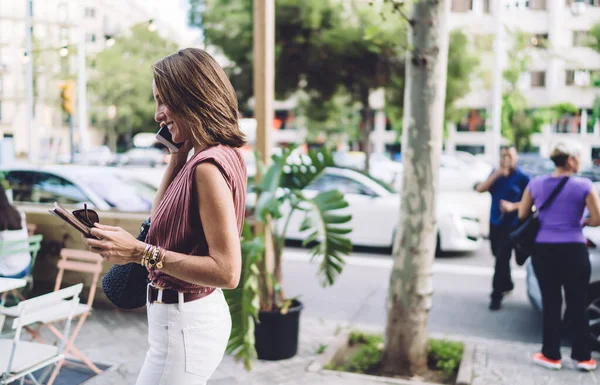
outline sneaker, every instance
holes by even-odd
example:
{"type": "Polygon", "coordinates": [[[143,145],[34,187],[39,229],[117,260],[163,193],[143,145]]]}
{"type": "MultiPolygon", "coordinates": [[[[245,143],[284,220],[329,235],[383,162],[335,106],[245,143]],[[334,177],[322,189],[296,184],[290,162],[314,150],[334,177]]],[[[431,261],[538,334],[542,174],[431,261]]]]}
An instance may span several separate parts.
{"type": "Polygon", "coordinates": [[[489,308],[490,310],[495,311],[499,310],[501,307],[501,302],[502,302],[501,298],[492,298],[490,303],[489,308]]]}
{"type": "Polygon", "coordinates": [[[553,360],[549,359],[546,357],[541,353],[537,353],[533,355],[533,362],[538,365],[551,369],[558,370],[562,368],[561,360],[553,360]]]}
{"type": "Polygon", "coordinates": [[[593,359],[589,359],[591,360],[583,361],[577,361],[577,366],[576,364],[577,369],[585,371],[591,371],[596,370],[597,366],[597,362],[593,359]]]}

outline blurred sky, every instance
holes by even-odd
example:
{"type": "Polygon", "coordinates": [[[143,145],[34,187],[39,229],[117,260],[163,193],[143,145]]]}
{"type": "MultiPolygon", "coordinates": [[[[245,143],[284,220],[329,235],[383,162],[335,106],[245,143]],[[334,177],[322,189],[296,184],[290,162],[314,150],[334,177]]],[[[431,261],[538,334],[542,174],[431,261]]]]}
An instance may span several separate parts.
{"type": "Polygon", "coordinates": [[[187,24],[187,14],[189,7],[189,0],[146,0],[140,3],[146,6],[150,13],[163,22],[168,23],[189,41],[194,41],[200,34],[200,30],[189,28],[187,24]]]}

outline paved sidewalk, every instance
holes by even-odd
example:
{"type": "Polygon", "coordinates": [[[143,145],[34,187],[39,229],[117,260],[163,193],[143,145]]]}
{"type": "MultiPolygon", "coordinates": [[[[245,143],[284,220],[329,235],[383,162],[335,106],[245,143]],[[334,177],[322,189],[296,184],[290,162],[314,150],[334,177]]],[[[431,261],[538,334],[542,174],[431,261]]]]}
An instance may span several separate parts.
{"type": "MultiPolygon", "coordinates": [[[[125,385],[134,384],[138,372],[143,362],[147,347],[145,312],[123,312],[111,310],[96,310],[86,322],[76,342],[79,349],[94,361],[114,365],[111,369],[89,381],[85,385],[125,385]]],[[[301,337],[299,354],[292,359],[276,362],[257,362],[251,372],[246,371],[230,357],[226,357],[208,385],[310,385],[315,384],[342,385],[361,385],[380,384],[380,381],[367,382],[363,380],[343,378],[332,373],[307,372],[307,366],[318,357],[317,351],[321,345],[331,343],[335,338],[336,331],[347,325],[317,319],[303,318],[301,322],[301,337]]],[[[531,355],[539,349],[539,345],[447,336],[451,338],[458,338],[475,342],[474,377],[473,385],[595,385],[600,383],[597,373],[582,373],[573,369],[569,359],[569,349],[564,350],[564,368],[557,372],[534,366],[530,362],[531,355]]],[[[373,327],[366,327],[362,330],[373,331],[373,327]]]]}

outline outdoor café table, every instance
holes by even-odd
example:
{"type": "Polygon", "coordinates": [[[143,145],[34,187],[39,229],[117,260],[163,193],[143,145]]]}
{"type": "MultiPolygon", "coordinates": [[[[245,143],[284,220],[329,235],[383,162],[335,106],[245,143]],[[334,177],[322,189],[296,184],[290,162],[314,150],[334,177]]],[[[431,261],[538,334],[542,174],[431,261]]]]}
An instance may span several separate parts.
{"type": "Polygon", "coordinates": [[[0,277],[0,294],[13,290],[21,288],[26,286],[26,280],[24,279],[6,278],[0,277]]]}

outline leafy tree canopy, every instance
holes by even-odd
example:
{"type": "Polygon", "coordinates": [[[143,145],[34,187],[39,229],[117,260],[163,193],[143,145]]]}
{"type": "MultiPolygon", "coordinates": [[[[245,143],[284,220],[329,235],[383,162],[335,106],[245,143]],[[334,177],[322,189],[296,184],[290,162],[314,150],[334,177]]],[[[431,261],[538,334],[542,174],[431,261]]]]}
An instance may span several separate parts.
{"type": "Polygon", "coordinates": [[[99,126],[107,128],[107,132],[114,134],[129,133],[134,134],[142,132],[155,130],[157,125],[154,121],[154,102],[152,92],[152,64],[177,50],[177,45],[160,37],[156,32],[150,32],[145,23],[133,27],[125,34],[117,38],[113,46],[97,54],[93,61],[89,86],[90,99],[92,103],[91,114],[95,116],[99,126]],[[108,112],[111,105],[116,106],[116,115],[111,120],[108,112]]]}

